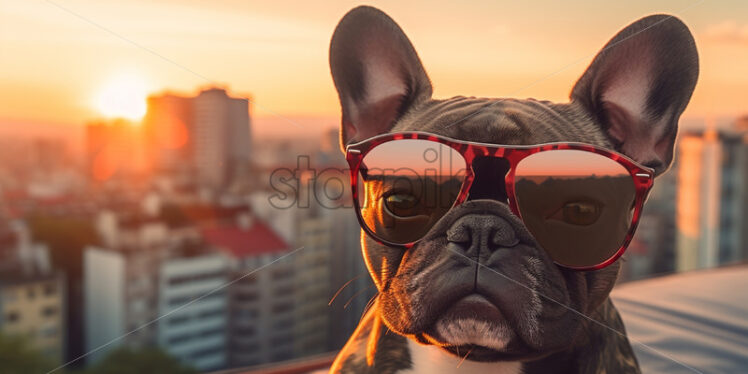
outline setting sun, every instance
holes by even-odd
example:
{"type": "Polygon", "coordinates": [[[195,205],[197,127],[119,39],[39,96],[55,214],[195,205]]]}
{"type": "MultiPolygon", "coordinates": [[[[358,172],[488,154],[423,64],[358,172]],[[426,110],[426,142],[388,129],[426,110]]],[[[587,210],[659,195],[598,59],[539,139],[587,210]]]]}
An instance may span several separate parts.
{"type": "Polygon", "coordinates": [[[146,98],[147,94],[144,82],[141,78],[135,75],[119,75],[107,82],[103,87],[96,98],[96,108],[105,116],[115,118],[125,118],[131,120],[140,120],[144,115],[146,111],[146,98]]]}

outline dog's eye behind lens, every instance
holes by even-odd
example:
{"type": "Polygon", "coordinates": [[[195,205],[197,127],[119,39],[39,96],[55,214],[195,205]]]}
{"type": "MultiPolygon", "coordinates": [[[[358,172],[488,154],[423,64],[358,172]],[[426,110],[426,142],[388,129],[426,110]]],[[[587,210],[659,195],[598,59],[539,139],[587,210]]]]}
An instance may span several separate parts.
{"type": "Polygon", "coordinates": [[[385,205],[388,211],[393,215],[399,217],[411,217],[419,214],[417,207],[418,199],[412,195],[404,193],[396,193],[385,197],[385,205]]]}
{"type": "Polygon", "coordinates": [[[559,220],[571,224],[581,226],[587,226],[596,222],[600,216],[601,210],[597,203],[590,201],[573,201],[565,204],[549,218],[559,220]]]}

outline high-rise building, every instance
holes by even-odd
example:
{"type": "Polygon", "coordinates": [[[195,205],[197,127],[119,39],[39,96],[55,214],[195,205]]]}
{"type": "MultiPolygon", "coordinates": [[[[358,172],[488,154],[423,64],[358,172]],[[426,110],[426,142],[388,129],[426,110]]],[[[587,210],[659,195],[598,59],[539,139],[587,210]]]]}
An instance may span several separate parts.
{"type": "Polygon", "coordinates": [[[154,170],[163,173],[193,173],[194,142],[193,115],[193,98],[175,95],[168,93],[160,96],[150,96],[147,100],[147,111],[143,121],[143,127],[148,157],[150,163],[154,170]]]}
{"type": "Polygon", "coordinates": [[[142,137],[142,130],[140,125],[123,119],[116,119],[109,121],[98,121],[89,123],[86,127],[86,163],[87,173],[93,181],[102,182],[114,177],[122,177],[138,175],[147,171],[147,165],[145,155],[145,150],[142,137]]]}
{"type": "Polygon", "coordinates": [[[326,352],[329,348],[330,319],[329,304],[331,285],[331,257],[334,238],[332,236],[332,222],[322,215],[306,217],[299,221],[297,244],[304,249],[294,256],[297,287],[301,292],[297,295],[296,314],[296,356],[304,356],[326,352]]]}
{"type": "Polygon", "coordinates": [[[165,316],[157,322],[157,344],[184,363],[202,371],[226,368],[228,356],[227,336],[229,327],[227,323],[228,307],[227,291],[224,287],[228,281],[228,258],[221,253],[210,251],[197,251],[186,256],[172,257],[164,260],[158,270],[159,285],[158,290],[158,316],[165,316]]]}
{"type": "Polygon", "coordinates": [[[287,160],[277,165],[266,165],[262,179],[269,180],[273,190],[257,191],[251,197],[252,211],[269,223],[290,242],[303,249],[293,256],[299,280],[298,316],[296,350],[295,356],[307,356],[312,354],[340,349],[358,324],[365,308],[376,290],[369,276],[361,254],[360,243],[361,230],[351,205],[349,175],[338,145],[337,132],[329,131],[324,134],[323,147],[297,159],[289,165],[287,160]],[[279,182],[277,178],[292,178],[291,182],[279,182]]]}
{"type": "Polygon", "coordinates": [[[229,97],[225,90],[215,88],[202,91],[193,99],[194,139],[194,159],[198,182],[209,187],[219,187],[228,183],[246,168],[249,161],[250,139],[249,107],[246,99],[229,97]]]}
{"type": "Polygon", "coordinates": [[[299,291],[296,283],[297,275],[292,258],[280,258],[290,249],[285,241],[264,223],[247,215],[242,215],[236,224],[205,228],[202,232],[207,244],[221,251],[231,258],[231,283],[227,290],[229,297],[229,331],[228,350],[230,366],[248,366],[294,358],[295,328],[295,313],[299,291]]]}
{"type": "Polygon", "coordinates": [[[167,94],[149,97],[144,123],[145,143],[147,147],[150,162],[158,172],[182,176],[190,175],[199,185],[212,188],[222,188],[233,182],[244,179],[248,172],[251,144],[249,107],[247,99],[230,97],[224,89],[216,88],[203,89],[196,97],[189,97],[167,94]]]}
{"type": "Polygon", "coordinates": [[[748,221],[742,216],[748,209],[748,139],[747,132],[737,126],[733,129],[718,131],[711,128],[703,132],[694,132],[683,134],[679,144],[679,158],[678,189],[676,206],[677,242],[677,270],[682,271],[715,266],[744,259],[748,256],[748,221]]]}

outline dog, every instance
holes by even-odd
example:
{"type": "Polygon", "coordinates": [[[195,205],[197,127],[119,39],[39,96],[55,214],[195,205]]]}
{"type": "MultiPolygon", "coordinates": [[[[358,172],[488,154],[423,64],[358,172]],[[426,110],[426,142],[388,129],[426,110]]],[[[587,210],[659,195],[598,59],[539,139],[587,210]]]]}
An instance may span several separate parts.
{"type": "MultiPolygon", "coordinates": [[[[385,245],[362,233],[363,256],[379,293],[331,367],[330,373],[636,373],[641,372],[619,315],[608,296],[618,276],[621,261],[595,271],[574,271],[556,265],[530,235],[521,220],[511,212],[506,203],[484,194],[474,185],[470,193],[476,197],[454,207],[430,229],[425,238],[406,250],[385,245]],[[445,238],[450,231],[461,230],[476,237],[498,226],[506,228],[501,235],[524,239],[510,248],[489,248],[491,241],[475,240],[478,253],[501,253],[503,260],[453,271],[460,259],[447,253],[455,245],[445,238]],[[454,307],[453,300],[477,298],[492,302],[489,308],[454,307]],[[484,266],[506,278],[494,276],[484,266]]],[[[698,55],[692,34],[679,19],[666,15],[652,15],[636,21],[619,32],[599,52],[572,89],[568,104],[528,99],[491,99],[460,96],[442,100],[432,98],[432,84],[413,46],[399,26],[384,12],[364,5],[350,11],[340,21],[332,37],[329,54],[331,71],[342,109],[340,139],[343,147],[382,134],[406,131],[421,131],[465,141],[509,145],[528,145],[555,142],[581,142],[614,150],[662,175],[672,162],[679,118],[689,102],[698,77],[698,55]]],[[[477,261],[488,261],[482,254],[477,261]]]]}

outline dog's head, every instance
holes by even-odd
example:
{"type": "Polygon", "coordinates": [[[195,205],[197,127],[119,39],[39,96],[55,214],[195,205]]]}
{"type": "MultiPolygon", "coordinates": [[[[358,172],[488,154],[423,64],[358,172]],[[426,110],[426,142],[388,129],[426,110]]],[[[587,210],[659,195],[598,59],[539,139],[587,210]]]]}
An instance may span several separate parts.
{"type": "MultiPolygon", "coordinates": [[[[614,149],[661,174],[671,163],[678,121],[690,98],[698,76],[698,59],[694,41],[687,27],[675,17],[660,15],[648,16],[626,27],[605,45],[573,88],[570,103],[556,104],[547,101],[458,97],[442,100],[432,99],[432,85],[412,44],[396,23],[380,10],[362,6],[349,12],[339,23],[330,46],[330,65],[342,108],[342,146],[383,133],[418,130],[462,140],[500,144],[537,144],[558,141],[582,142],[614,149]]],[[[364,236],[362,240],[366,263],[378,288],[381,317],[391,330],[454,353],[471,349],[470,360],[526,360],[570,347],[581,328],[581,318],[568,307],[587,315],[604,301],[614,284],[620,265],[616,263],[598,271],[576,272],[556,266],[510,209],[491,193],[492,178],[477,176],[468,201],[452,209],[415,245],[407,250],[389,247],[364,236]]]]}

